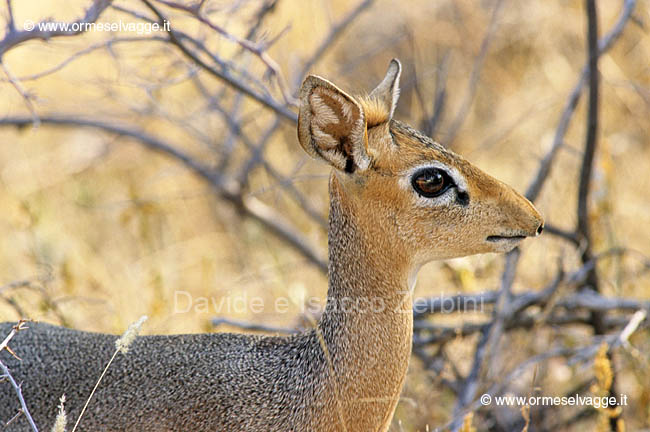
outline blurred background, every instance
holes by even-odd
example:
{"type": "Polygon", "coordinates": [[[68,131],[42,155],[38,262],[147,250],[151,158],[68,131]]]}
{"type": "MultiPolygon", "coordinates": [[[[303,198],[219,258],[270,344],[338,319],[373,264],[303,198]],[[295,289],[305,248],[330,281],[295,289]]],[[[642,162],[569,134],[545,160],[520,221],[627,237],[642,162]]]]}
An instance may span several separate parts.
{"type": "Polygon", "coordinates": [[[596,1],[599,37],[615,32],[598,61],[600,83],[597,146],[589,178],[588,237],[581,231],[577,212],[587,126],[587,15],[583,1],[443,0],[438,1],[240,0],[195,3],[159,1],[19,0],[0,5],[3,34],[0,43],[0,321],[14,321],[26,317],[85,330],[120,333],[143,313],[149,316],[145,334],[243,330],[236,323],[259,325],[280,332],[310,325],[304,305],[315,298],[324,305],[328,282],[323,268],[327,250],[328,168],[306,157],[296,141],[295,95],[307,72],[321,75],[353,94],[368,92],[381,80],[391,57],[403,62],[401,97],[395,117],[416,127],[522,193],[528,191],[546,157],[549,174],[534,201],[551,228],[540,239],[525,242],[507,270],[503,255],[486,255],[433,263],[422,269],[415,293],[417,298],[439,299],[463,293],[507,292],[509,298],[552,290],[502,321],[504,332],[491,340],[493,353],[477,362],[476,350],[498,315],[492,301],[481,311],[424,314],[416,319],[416,346],[407,381],[391,431],[421,431],[460,426],[458,419],[468,418],[478,430],[547,430],[609,430],[624,423],[628,430],[650,429],[650,342],[646,319],[624,342],[619,337],[636,310],[649,310],[650,281],[650,6],[646,1],[596,1]],[[628,404],[618,414],[587,407],[529,407],[529,415],[516,408],[480,407],[475,400],[482,393],[556,396],[614,391],[628,395],[628,404]],[[90,21],[122,24],[118,31],[25,32],[25,21],[36,23],[90,21]],[[609,387],[600,382],[594,360],[607,363],[616,378],[609,387]],[[265,300],[263,310],[237,307],[236,303],[259,297],[265,300]],[[143,24],[167,20],[170,31],[147,31],[143,24]],[[276,311],[274,298],[290,298],[288,310],[276,311]],[[595,354],[603,340],[611,347],[609,357],[595,354]],[[585,304],[585,288],[598,298],[585,304]],[[215,328],[213,318],[227,320],[215,328]]]}

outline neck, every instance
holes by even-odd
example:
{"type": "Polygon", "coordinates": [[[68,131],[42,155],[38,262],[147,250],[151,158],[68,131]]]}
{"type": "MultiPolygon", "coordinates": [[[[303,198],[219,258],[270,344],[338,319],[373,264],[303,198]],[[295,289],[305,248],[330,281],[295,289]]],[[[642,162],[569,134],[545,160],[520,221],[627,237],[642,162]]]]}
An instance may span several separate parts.
{"type": "Polygon", "coordinates": [[[329,360],[329,366],[334,376],[333,384],[337,393],[347,430],[383,430],[390,421],[400,393],[410,357],[412,334],[412,302],[408,284],[408,262],[399,253],[400,248],[384,236],[387,230],[375,223],[362,224],[363,211],[347,200],[340,184],[334,177],[330,183],[329,250],[329,285],[327,306],[319,327],[329,360]]]}

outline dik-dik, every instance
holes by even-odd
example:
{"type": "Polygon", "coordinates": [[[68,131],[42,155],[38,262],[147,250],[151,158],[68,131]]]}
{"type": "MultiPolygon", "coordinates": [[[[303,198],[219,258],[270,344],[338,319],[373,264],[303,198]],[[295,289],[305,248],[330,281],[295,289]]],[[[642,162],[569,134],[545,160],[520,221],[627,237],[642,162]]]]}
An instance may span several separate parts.
{"type": "MultiPolygon", "coordinates": [[[[82,430],[105,431],[261,431],[388,431],[406,375],[412,345],[412,291],[418,269],[429,261],[481,253],[510,251],[524,238],[542,233],[543,218],[531,203],[519,193],[402,122],[392,119],[399,96],[400,62],[393,60],[383,81],[368,95],[352,97],[322,77],[309,76],[301,86],[298,131],[299,143],[309,155],[331,165],[329,225],[329,286],[327,304],[321,320],[313,330],[287,337],[234,334],[206,334],[139,337],[127,356],[118,356],[99,387],[80,425],[82,430]]],[[[114,348],[115,336],[77,331],[45,324],[31,324],[29,330],[18,333],[11,343],[21,362],[2,352],[2,360],[9,365],[22,390],[35,421],[43,428],[51,428],[60,396],[66,394],[69,417],[75,419],[114,348]]],[[[0,383],[0,420],[9,421],[20,409],[12,389],[7,383],[0,383]]],[[[9,431],[28,430],[24,417],[11,424],[9,431]]],[[[8,334],[11,324],[0,325],[0,335],[8,334]]]]}

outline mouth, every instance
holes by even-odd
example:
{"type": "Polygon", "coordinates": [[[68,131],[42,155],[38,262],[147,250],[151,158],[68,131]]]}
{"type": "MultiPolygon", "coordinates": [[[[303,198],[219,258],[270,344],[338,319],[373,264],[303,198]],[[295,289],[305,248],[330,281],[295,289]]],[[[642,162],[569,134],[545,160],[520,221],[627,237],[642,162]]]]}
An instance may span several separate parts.
{"type": "Polygon", "coordinates": [[[521,235],[507,236],[495,235],[491,235],[486,238],[487,241],[495,243],[507,241],[518,241],[522,240],[526,238],[526,236],[521,235]]]}

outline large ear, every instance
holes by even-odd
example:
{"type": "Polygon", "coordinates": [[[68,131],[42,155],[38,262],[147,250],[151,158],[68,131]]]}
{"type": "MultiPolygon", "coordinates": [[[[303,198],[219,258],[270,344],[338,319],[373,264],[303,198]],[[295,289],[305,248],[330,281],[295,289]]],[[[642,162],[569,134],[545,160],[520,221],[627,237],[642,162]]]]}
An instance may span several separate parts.
{"type": "Polygon", "coordinates": [[[338,169],[350,173],[357,170],[364,171],[369,167],[371,162],[367,149],[368,142],[365,117],[362,107],[350,96],[325,79],[311,75],[305,79],[300,92],[300,105],[298,125],[298,136],[300,144],[307,153],[313,157],[322,159],[338,169]]]}
{"type": "Polygon", "coordinates": [[[392,117],[399,97],[400,90],[399,87],[399,83],[402,67],[398,59],[392,59],[389,65],[386,75],[380,84],[370,93],[370,97],[380,101],[385,106],[389,113],[389,121],[392,117]]]}

